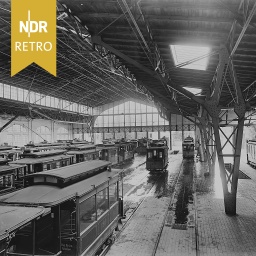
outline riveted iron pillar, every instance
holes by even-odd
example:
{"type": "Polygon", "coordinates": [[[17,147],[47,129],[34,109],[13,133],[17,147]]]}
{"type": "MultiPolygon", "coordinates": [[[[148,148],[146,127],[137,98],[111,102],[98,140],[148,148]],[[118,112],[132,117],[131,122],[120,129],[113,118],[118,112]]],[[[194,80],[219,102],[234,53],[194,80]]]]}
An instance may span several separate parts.
{"type": "Polygon", "coordinates": [[[208,169],[210,175],[213,174],[215,166],[216,153],[215,146],[215,141],[214,139],[212,125],[208,119],[209,118],[206,114],[205,116],[200,118],[200,124],[201,122],[200,129],[202,134],[202,138],[203,144],[202,142],[203,147],[204,155],[208,164],[208,169]]]}
{"type": "Polygon", "coordinates": [[[242,93],[236,75],[233,64],[232,59],[228,57],[228,53],[226,48],[223,48],[220,55],[219,68],[218,66],[216,78],[212,86],[212,94],[204,104],[204,106],[212,120],[212,124],[219,165],[221,179],[223,188],[225,212],[229,215],[236,215],[236,199],[238,178],[239,172],[241,149],[242,142],[244,121],[246,108],[242,93]],[[234,111],[238,118],[238,120],[232,135],[234,135],[235,139],[233,143],[230,140],[221,130],[221,119],[220,115],[221,111],[219,104],[223,83],[228,72],[235,92],[234,103],[234,111]],[[223,149],[228,142],[233,147],[234,151],[229,154],[224,154],[223,149]],[[232,163],[227,163],[225,166],[224,157],[228,157],[232,163]],[[221,139],[220,132],[222,132],[226,140],[221,139]]]}

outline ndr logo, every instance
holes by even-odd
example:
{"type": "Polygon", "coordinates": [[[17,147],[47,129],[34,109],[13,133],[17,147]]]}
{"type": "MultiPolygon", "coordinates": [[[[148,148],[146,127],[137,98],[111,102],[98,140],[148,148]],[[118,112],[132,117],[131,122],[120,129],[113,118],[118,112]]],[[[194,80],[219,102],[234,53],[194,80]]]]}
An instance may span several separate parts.
{"type": "Polygon", "coordinates": [[[28,37],[30,37],[30,33],[37,33],[37,32],[41,33],[43,32],[48,33],[47,28],[47,22],[45,21],[36,21],[30,20],[30,10],[28,10],[28,20],[24,22],[22,21],[20,21],[19,28],[19,32],[22,33],[23,31],[28,34],[28,37]]]}

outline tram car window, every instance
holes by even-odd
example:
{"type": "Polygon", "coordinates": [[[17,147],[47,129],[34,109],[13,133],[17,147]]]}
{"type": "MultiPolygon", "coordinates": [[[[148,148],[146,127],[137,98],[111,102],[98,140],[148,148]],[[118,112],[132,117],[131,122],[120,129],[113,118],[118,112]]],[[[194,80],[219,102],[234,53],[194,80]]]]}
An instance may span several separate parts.
{"type": "Polygon", "coordinates": [[[185,138],[182,144],[183,159],[184,158],[194,158],[195,151],[195,147],[194,140],[192,137],[189,136],[185,138]]]}
{"type": "Polygon", "coordinates": [[[149,145],[147,148],[146,165],[146,169],[150,171],[166,170],[168,163],[168,150],[167,141],[165,140],[153,140],[149,145]]]}
{"type": "Polygon", "coordinates": [[[122,186],[122,176],[119,170],[115,170],[111,169],[111,163],[107,161],[97,160],[92,160],[65,167],[61,169],[52,170],[33,174],[26,177],[30,186],[25,188],[0,197],[1,204],[12,204],[26,206],[37,205],[50,210],[50,213],[36,220],[36,229],[31,229],[28,225],[28,231],[34,239],[34,249],[26,246],[24,242],[24,237],[18,235],[14,241],[13,252],[17,255],[20,253],[32,254],[33,250],[35,255],[45,255],[44,251],[48,251],[52,255],[57,255],[61,251],[61,255],[67,256],[76,255],[94,255],[97,251],[108,239],[117,227],[118,223],[122,217],[122,199],[119,194],[119,190],[122,186]]]}

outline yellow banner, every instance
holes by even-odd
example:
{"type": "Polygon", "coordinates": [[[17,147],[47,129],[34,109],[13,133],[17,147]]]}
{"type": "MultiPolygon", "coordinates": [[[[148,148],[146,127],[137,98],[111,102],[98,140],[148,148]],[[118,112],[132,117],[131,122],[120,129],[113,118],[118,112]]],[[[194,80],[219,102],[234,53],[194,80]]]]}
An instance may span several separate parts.
{"type": "Polygon", "coordinates": [[[46,70],[53,75],[56,76],[56,0],[11,0],[11,76],[13,76],[29,65],[34,62],[46,70]]]}

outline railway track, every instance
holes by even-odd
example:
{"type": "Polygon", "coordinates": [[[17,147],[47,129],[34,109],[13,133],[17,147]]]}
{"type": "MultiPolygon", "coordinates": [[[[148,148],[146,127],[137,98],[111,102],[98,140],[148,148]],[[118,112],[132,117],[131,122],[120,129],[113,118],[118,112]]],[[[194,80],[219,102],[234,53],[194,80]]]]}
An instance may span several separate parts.
{"type": "MultiPolygon", "coordinates": [[[[184,164],[184,159],[181,164],[181,166],[179,170],[177,178],[174,185],[174,190],[169,203],[168,209],[170,209],[170,208],[173,203],[176,191],[177,187],[176,189],[178,183],[180,182],[180,178],[183,170],[184,164]]],[[[163,221],[161,227],[160,233],[158,235],[157,240],[155,244],[154,249],[152,253],[152,256],[155,256],[157,251],[157,250],[160,240],[161,234],[162,236],[163,229],[165,225],[168,215],[168,212],[167,210],[163,221]]]]}
{"type": "MultiPolygon", "coordinates": [[[[162,175],[158,173],[159,174],[154,175],[155,179],[150,185],[150,186],[147,191],[137,204],[136,206],[129,210],[128,209],[129,214],[127,214],[125,222],[123,222],[123,224],[120,228],[118,232],[114,235],[114,240],[119,238],[119,237],[128,224],[132,219],[135,213],[138,211],[148,195],[153,194],[157,197],[166,196],[166,191],[157,191],[160,193],[158,194],[155,193],[157,184],[158,183],[162,176],[162,175]]],[[[172,175],[172,181],[169,190],[169,193],[170,199],[169,208],[172,204],[176,189],[175,189],[177,185],[180,181],[181,174],[183,171],[184,166],[184,162],[182,161],[177,171],[177,172],[171,174],[167,173],[168,176],[172,175]]],[[[157,249],[160,239],[163,228],[165,224],[168,212],[167,211],[163,221],[161,225],[160,233],[158,235],[157,240],[152,253],[152,256],[156,254],[157,249]]],[[[152,174],[146,171],[144,178],[141,182],[145,182],[150,179],[150,177],[152,174]]],[[[107,254],[111,246],[111,244],[109,244],[102,252],[100,256],[108,255],[107,254]]],[[[136,189],[136,188],[132,188],[129,192],[130,194],[131,190],[137,190],[136,189]]],[[[145,168],[145,165],[142,165],[141,168],[145,168]]]]}

